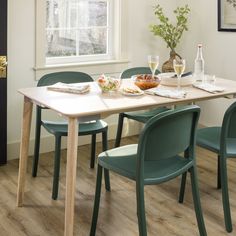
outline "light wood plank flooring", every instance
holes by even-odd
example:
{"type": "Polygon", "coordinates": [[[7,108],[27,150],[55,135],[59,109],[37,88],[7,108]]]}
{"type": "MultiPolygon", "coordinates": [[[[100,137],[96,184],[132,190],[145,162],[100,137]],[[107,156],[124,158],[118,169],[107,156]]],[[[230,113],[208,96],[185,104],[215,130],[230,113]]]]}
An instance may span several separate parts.
{"type": "MultiPolygon", "coordinates": [[[[65,170],[66,164],[66,151],[62,151],[62,165],[61,170],[60,193],[59,199],[56,201],[51,200],[51,192],[53,165],[53,153],[49,153],[41,155],[38,175],[37,179],[30,176],[32,159],[30,158],[28,165],[28,172],[24,207],[20,208],[16,208],[16,198],[18,167],[18,160],[9,161],[8,165],[0,167],[0,236],[21,236],[25,235],[32,236],[58,236],[63,235],[64,225],[65,170]]],[[[157,186],[145,186],[146,207],[146,211],[148,230],[149,236],[171,236],[175,235],[182,236],[191,236],[198,235],[198,231],[193,206],[189,177],[184,204],[178,204],[177,200],[179,188],[180,179],[176,179],[164,184],[157,186]]],[[[221,196],[221,191],[216,190],[216,156],[212,153],[197,148],[197,159],[201,199],[207,231],[209,236],[213,236],[236,235],[236,160],[229,160],[228,164],[229,170],[229,179],[232,215],[234,231],[230,234],[225,232],[221,196]]],[[[106,193],[103,188],[97,232],[97,236],[134,236],[138,235],[136,212],[135,187],[134,182],[128,180],[120,177],[115,174],[111,174],[111,184],[112,190],[110,193],[106,193]]],[[[89,235],[90,226],[93,204],[96,174],[96,170],[89,169],[90,148],[87,144],[86,146],[79,147],[79,153],[77,173],[76,205],[75,226],[75,235],[85,236],[89,235]]],[[[136,143],[137,137],[123,139],[123,144],[136,143]]],[[[101,144],[98,144],[98,154],[101,149],[101,144]]],[[[113,147],[113,141],[109,146],[113,147]]]]}

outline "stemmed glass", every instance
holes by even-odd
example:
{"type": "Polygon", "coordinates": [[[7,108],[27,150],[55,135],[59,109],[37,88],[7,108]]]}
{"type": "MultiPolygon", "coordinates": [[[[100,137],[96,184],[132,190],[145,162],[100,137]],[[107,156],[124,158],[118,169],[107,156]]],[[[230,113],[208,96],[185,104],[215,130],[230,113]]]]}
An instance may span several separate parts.
{"type": "Polygon", "coordinates": [[[155,72],[159,64],[159,56],[149,55],[148,58],[148,63],[150,68],[152,72],[152,76],[154,79],[155,73],[155,72]]]}
{"type": "Polygon", "coordinates": [[[183,73],[185,69],[186,62],[185,59],[175,59],[174,58],[173,63],[174,70],[177,76],[177,90],[180,91],[180,80],[183,73]]]}

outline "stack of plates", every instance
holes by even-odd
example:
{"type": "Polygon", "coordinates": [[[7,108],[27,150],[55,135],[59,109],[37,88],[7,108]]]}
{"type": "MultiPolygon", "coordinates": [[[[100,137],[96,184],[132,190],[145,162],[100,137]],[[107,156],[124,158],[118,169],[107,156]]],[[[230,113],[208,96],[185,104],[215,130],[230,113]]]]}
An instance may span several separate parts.
{"type": "MultiPolygon", "coordinates": [[[[177,86],[177,77],[175,77],[175,73],[160,73],[162,74],[158,74],[158,76],[161,80],[161,85],[168,86],[177,86]]],[[[193,81],[193,76],[191,75],[187,75],[189,76],[185,76],[181,77],[180,81],[180,85],[183,86],[189,86],[193,84],[194,80],[193,81]]]]}

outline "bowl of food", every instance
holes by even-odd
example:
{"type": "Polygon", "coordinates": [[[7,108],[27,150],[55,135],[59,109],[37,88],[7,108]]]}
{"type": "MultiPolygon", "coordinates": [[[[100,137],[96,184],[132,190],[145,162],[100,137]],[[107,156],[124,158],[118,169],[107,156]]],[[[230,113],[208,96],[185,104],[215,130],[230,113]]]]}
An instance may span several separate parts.
{"type": "Polygon", "coordinates": [[[156,87],[160,84],[160,80],[161,81],[159,77],[155,75],[154,77],[150,74],[143,74],[134,76],[133,77],[135,85],[139,87],[140,89],[144,90],[156,87]]]}
{"type": "Polygon", "coordinates": [[[111,76],[105,76],[104,74],[100,76],[97,80],[97,82],[103,93],[104,92],[114,92],[118,91],[119,87],[120,89],[121,79],[117,78],[109,77],[111,76]]]}

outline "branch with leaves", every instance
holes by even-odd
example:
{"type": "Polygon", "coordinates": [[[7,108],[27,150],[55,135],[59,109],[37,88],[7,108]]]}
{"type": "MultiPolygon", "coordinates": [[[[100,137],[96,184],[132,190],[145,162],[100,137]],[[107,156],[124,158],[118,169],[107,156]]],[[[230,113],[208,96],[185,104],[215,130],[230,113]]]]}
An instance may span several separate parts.
{"type": "Polygon", "coordinates": [[[190,11],[190,9],[187,4],[183,7],[177,7],[176,11],[175,9],[174,11],[175,16],[176,14],[176,23],[175,27],[171,22],[170,24],[169,18],[164,15],[163,10],[159,4],[154,8],[154,12],[155,16],[159,19],[160,24],[154,24],[150,25],[151,32],[153,32],[155,36],[159,36],[164,39],[164,40],[167,44],[167,47],[171,49],[172,50],[174,50],[179,42],[183,32],[188,30],[187,25],[188,15],[190,11]]]}

